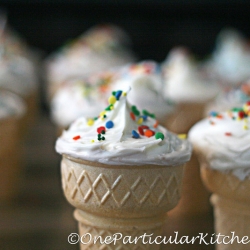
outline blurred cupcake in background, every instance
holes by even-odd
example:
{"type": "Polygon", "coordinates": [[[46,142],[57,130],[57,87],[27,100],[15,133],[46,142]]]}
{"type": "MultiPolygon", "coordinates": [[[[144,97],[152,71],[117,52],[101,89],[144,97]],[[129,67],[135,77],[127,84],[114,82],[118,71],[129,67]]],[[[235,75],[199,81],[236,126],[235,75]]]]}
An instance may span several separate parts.
{"type": "Polygon", "coordinates": [[[134,54],[130,48],[130,40],[127,34],[123,30],[116,26],[108,24],[106,25],[98,25],[93,27],[71,42],[67,44],[57,52],[53,54],[46,60],[45,64],[47,75],[47,89],[48,99],[49,101],[63,82],[69,80],[76,78],[88,77],[93,74],[113,68],[121,66],[136,60],[134,54]]]}
{"type": "Polygon", "coordinates": [[[108,106],[107,98],[109,97],[111,90],[110,84],[114,79],[116,75],[116,71],[106,71],[96,74],[95,74],[88,78],[82,78],[66,81],[54,95],[52,99],[50,108],[51,112],[51,118],[54,124],[56,125],[58,134],[61,134],[62,130],[67,129],[70,124],[78,118],[82,116],[87,117],[93,117],[93,114],[97,114],[108,106]]]}
{"type": "Polygon", "coordinates": [[[169,130],[179,134],[182,133],[187,133],[191,126],[201,119],[203,118],[204,110],[207,104],[213,100],[219,92],[219,88],[216,82],[210,80],[205,77],[202,71],[199,71],[199,63],[195,61],[192,55],[187,48],[177,47],[170,51],[162,66],[164,81],[164,95],[176,104],[176,110],[169,120],[168,125],[169,130]]]}
{"type": "Polygon", "coordinates": [[[27,107],[27,111],[26,116],[27,123],[26,125],[30,126],[34,121],[38,111],[38,80],[34,63],[31,59],[31,53],[29,52],[28,45],[14,32],[8,27],[4,18],[0,16],[0,24],[1,28],[0,37],[0,89],[6,89],[18,95],[23,98],[26,103],[27,107]]]}
{"type": "Polygon", "coordinates": [[[166,126],[166,121],[169,115],[173,113],[174,109],[174,104],[169,100],[167,98],[165,99],[162,93],[163,83],[163,79],[161,70],[160,66],[157,62],[150,60],[147,60],[136,63],[128,64],[121,69],[113,84],[113,89],[126,90],[130,85],[131,89],[129,96],[127,98],[129,103],[133,103],[138,109],[142,110],[143,115],[150,115],[158,121],[162,126],[166,126]],[[150,112],[147,111],[150,110],[150,112]]]}
{"type": "MultiPolygon", "coordinates": [[[[243,105],[235,107],[231,109],[228,107],[225,111],[221,112],[216,111],[193,126],[189,133],[189,138],[198,157],[201,165],[201,176],[204,183],[209,190],[213,193],[211,197],[211,202],[214,208],[214,215],[215,233],[219,233],[228,237],[233,232],[241,240],[244,236],[250,234],[249,226],[250,220],[250,129],[250,100],[243,105]]],[[[248,249],[247,244],[240,244],[236,240],[229,243],[224,241],[217,244],[215,249],[222,250],[232,250],[237,249],[244,250],[248,249]]]]}
{"type": "Polygon", "coordinates": [[[20,135],[23,119],[25,115],[26,111],[26,106],[24,101],[19,97],[15,94],[5,90],[0,90],[0,136],[1,140],[0,147],[0,200],[2,205],[6,202],[11,202],[17,194],[19,187],[22,169],[22,149],[21,144],[22,138],[20,135]]]}
{"type": "Polygon", "coordinates": [[[241,32],[235,29],[231,28],[224,28],[218,35],[216,41],[216,45],[210,59],[206,62],[210,76],[218,80],[222,88],[229,88],[237,86],[250,78],[250,48],[248,40],[244,36],[241,32]]]}
{"type": "MultiPolygon", "coordinates": [[[[171,131],[185,137],[191,127],[197,122],[203,118],[205,107],[216,97],[219,92],[219,88],[216,83],[206,78],[202,71],[200,71],[199,64],[187,48],[181,47],[176,47],[171,50],[162,65],[164,81],[164,92],[165,98],[171,99],[176,105],[175,111],[169,118],[167,122],[167,128],[171,131]]],[[[174,210],[170,211],[169,216],[172,218],[176,218],[187,217],[209,212],[211,209],[209,202],[209,194],[203,185],[200,176],[199,164],[196,155],[192,154],[191,159],[186,166],[183,182],[183,194],[179,203],[174,210]]]]}

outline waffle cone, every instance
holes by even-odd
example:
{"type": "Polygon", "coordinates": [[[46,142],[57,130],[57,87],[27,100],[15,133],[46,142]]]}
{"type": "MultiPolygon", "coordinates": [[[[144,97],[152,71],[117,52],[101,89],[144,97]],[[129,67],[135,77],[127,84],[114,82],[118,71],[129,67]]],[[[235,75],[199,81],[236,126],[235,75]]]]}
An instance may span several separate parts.
{"type": "MultiPolygon", "coordinates": [[[[206,166],[201,167],[201,175],[204,182],[206,186],[210,191],[214,193],[211,198],[211,202],[214,208],[215,224],[215,230],[217,234],[219,233],[223,235],[230,236],[230,240],[232,237],[232,231],[241,241],[244,236],[250,236],[250,230],[249,226],[250,222],[250,180],[248,179],[242,181],[240,180],[230,172],[226,173],[221,172],[210,168],[206,166]]],[[[217,244],[216,249],[219,250],[245,250],[249,249],[249,244],[238,243],[236,238],[232,244],[217,244]]]]}
{"type": "Polygon", "coordinates": [[[248,250],[250,243],[246,244],[242,244],[244,243],[250,242],[250,230],[249,226],[250,222],[250,203],[246,204],[247,203],[241,203],[232,199],[228,199],[222,196],[216,195],[218,194],[213,194],[211,198],[211,202],[214,206],[215,226],[215,230],[216,234],[221,234],[230,237],[227,239],[225,239],[225,245],[223,242],[219,242],[216,246],[216,250],[248,250]],[[246,240],[242,243],[242,239],[247,236],[249,240],[246,240]],[[234,240],[228,244],[229,240],[234,238],[234,240]]]}
{"type": "MultiPolygon", "coordinates": [[[[102,235],[111,236],[116,233],[120,233],[124,236],[127,235],[133,237],[142,235],[145,233],[160,236],[166,217],[166,212],[173,208],[177,203],[180,197],[181,182],[183,173],[183,166],[159,166],[155,165],[135,166],[121,166],[107,165],[80,160],[75,159],[64,155],[61,164],[62,184],[64,193],[68,201],[76,208],[75,217],[79,223],[80,234],[83,235],[87,233],[98,236],[102,235]]],[[[146,245],[141,242],[126,245],[121,241],[109,249],[151,249],[159,249],[160,245],[146,245]]],[[[91,243],[89,244],[81,244],[81,249],[100,249],[100,246],[91,243]]]]}

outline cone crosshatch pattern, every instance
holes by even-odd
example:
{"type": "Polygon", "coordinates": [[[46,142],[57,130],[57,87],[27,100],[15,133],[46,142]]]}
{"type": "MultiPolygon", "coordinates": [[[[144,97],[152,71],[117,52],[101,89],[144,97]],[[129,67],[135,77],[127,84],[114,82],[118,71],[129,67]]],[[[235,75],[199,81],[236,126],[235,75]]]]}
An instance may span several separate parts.
{"type": "MultiPolygon", "coordinates": [[[[110,230],[104,229],[99,229],[101,228],[86,225],[83,223],[79,223],[79,229],[80,235],[89,234],[93,237],[95,236],[99,237],[100,236],[102,237],[102,241],[106,238],[104,237],[112,236],[118,232],[110,230]]],[[[130,243],[132,244],[123,244],[123,240],[122,238],[116,242],[115,247],[116,250],[145,250],[147,249],[152,250],[157,245],[155,244],[143,244],[142,240],[139,239],[136,244],[130,243]]],[[[81,250],[85,248],[86,249],[97,250],[114,250],[114,243],[108,244],[101,244],[99,239],[95,245],[93,238],[89,243],[87,242],[91,239],[86,236],[86,239],[85,239],[88,244],[84,244],[80,243],[81,247],[81,250]]],[[[122,236],[131,236],[131,242],[137,237],[139,237],[145,234],[148,235],[152,234],[152,231],[143,230],[139,231],[137,230],[132,230],[130,231],[126,231],[122,232],[122,236]]],[[[154,235],[157,236],[161,234],[161,230],[159,228],[158,232],[154,230],[154,235]]],[[[148,240],[147,236],[145,240],[148,240]]]]}
{"type": "Polygon", "coordinates": [[[73,167],[68,167],[64,164],[62,164],[62,179],[63,189],[65,193],[69,193],[70,199],[75,200],[78,196],[84,203],[88,203],[91,200],[95,202],[99,205],[104,205],[107,201],[111,199],[117,207],[121,207],[125,205],[127,201],[132,199],[134,204],[137,206],[141,206],[149,204],[156,206],[160,204],[173,203],[177,197],[180,197],[180,180],[178,175],[173,171],[167,178],[162,176],[162,173],[156,170],[154,176],[149,178],[143,174],[136,176],[120,174],[116,176],[111,177],[104,173],[90,173],[86,170],[80,170],[73,167]]]}

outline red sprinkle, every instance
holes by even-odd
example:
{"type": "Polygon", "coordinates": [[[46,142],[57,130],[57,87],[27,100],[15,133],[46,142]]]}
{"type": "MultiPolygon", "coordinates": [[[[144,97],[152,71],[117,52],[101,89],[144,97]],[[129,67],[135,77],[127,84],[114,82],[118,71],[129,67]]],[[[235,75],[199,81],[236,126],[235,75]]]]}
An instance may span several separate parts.
{"type": "Polygon", "coordinates": [[[228,136],[232,136],[232,133],[228,132],[226,132],[225,135],[228,136]]]}
{"type": "Polygon", "coordinates": [[[144,131],[141,125],[140,127],[139,125],[138,130],[138,131],[140,135],[144,135],[144,131]]]}
{"type": "Polygon", "coordinates": [[[155,132],[149,129],[144,132],[145,136],[150,137],[152,137],[155,133],[155,132]]]}
{"type": "Polygon", "coordinates": [[[245,116],[245,112],[243,111],[242,111],[238,112],[238,114],[239,118],[243,119],[245,116]]]}
{"type": "Polygon", "coordinates": [[[73,140],[77,140],[81,138],[80,135],[76,135],[78,136],[73,137],[73,140]]]}
{"type": "Polygon", "coordinates": [[[101,134],[102,131],[106,131],[106,128],[103,126],[99,127],[97,129],[98,134],[101,134]]]}
{"type": "Polygon", "coordinates": [[[143,129],[149,129],[149,127],[145,125],[144,125],[139,126],[143,129]]]}
{"type": "Polygon", "coordinates": [[[135,116],[133,112],[130,112],[130,117],[133,119],[131,120],[135,120],[135,116]]]}

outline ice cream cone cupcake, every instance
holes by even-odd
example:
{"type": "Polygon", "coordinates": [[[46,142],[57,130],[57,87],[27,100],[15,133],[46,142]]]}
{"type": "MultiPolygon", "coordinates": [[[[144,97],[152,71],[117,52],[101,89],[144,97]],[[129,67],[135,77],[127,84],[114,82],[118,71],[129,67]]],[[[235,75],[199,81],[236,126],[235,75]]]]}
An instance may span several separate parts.
{"type": "MultiPolygon", "coordinates": [[[[198,63],[194,61],[189,51],[185,48],[179,48],[172,49],[162,66],[165,83],[165,96],[173,101],[175,105],[175,110],[167,119],[166,125],[169,130],[177,134],[185,136],[193,125],[204,117],[204,111],[207,104],[213,100],[219,91],[218,87],[215,83],[210,81],[203,77],[202,73],[198,69],[198,63]]],[[[187,163],[186,171],[184,176],[183,189],[183,195],[178,205],[174,210],[170,212],[171,216],[192,216],[198,213],[207,213],[211,208],[209,204],[209,194],[203,185],[200,179],[199,164],[195,155],[193,153],[191,161],[187,163]]]]}
{"type": "MultiPolygon", "coordinates": [[[[123,236],[140,237],[135,246],[144,249],[159,249],[160,245],[156,244],[145,244],[142,239],[144,234],[153,234],[152,239],[161,235],[162,226],[166,221],[166,212],[176,205],[180,197],[183,166],[190,159],[191,149],[188,141],[182,140],[159,125],[155,126],[156,120],[146,115],[142,115],[136,106],[130,105],[125,98],[129,93],[120,90],[113,92],[109,99],[109,105],[98,119],[87,120],[83,118],[77,119],[63,135],[56,141],[56,149],[63,157],[61,164],[62,183],[65,196],[72,205],[76,207],[75,216],[79,223],[80,236],[86,234],[93,236],[112,236],[118,233],[123,236]]],[[[115,246],[112,242],[112,249],[118,249],[126,247],[131,249],[132,245],[120,239],[115,246]]],[[[91,241],[86,244],[81,244],[81,249],[98,249],[102,246],[91,241]]]]}
{"type": "Polygon", "coordinates": [[[19,188],[19,184],[21,169],[21,155],[22,151],[20,149],[21,142],[20,129],[21,121],[25,113],[26,109],[24,102],[17,96],[10,92],[6,91],[0,90],[0,136],[1,140],[0,147],[0,198],[1,204],[11,202],[17,193],[19,188]]]}
{"type": "Polygon", "coordinates": [[[20,96],[25,102],[27,109],[24,119],[24,124],[23,128],[24,132],[33,124],[36,119],[38,112],[39,95],[38,92],[38,79],[36,71],[36,64],[33,59],[31,55],[32,54],[31,50],[27,44],[22,37],[10,28],[7,22],[7,18],[5,16],[1,16],[0,19],[0,47],[1,51],[0,60],[0,88],[8,90],[20,96]]]}
{"type": "Polygon", "coordinates": [[[202,179],[207,188],[213,193],[211,200],[214,207],[215,225],[215,233],[227,236],[222,242],[222,236],[217,243],[216,249],[221,250],[248,249],[249,245],[242,243],[243,236],[249,236],[249,227],[247,226],[250,221],[250,164],[250,145],[249,147],[250,135],[249,129],[250,121],[250,102],[248,102],[241,108],[235,108],[226,112],[214,113],[209,117],[196,124],[189,132],[189,138],[199,158],[201,165],[201,173],[202,179]],[[233,236],[238,236],[238,241],[233,237],[233,236]]]}

